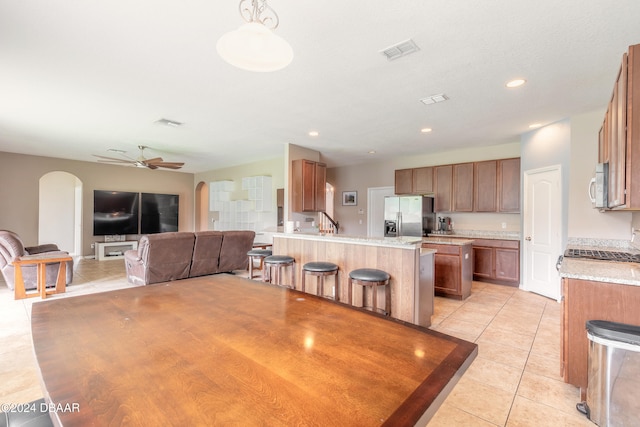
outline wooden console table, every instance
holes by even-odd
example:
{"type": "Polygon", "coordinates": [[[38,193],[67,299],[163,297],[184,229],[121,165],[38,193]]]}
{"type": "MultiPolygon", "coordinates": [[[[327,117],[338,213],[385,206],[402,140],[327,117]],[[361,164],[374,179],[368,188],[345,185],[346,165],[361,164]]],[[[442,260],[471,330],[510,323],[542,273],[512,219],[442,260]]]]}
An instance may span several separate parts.
{"type": "Polygon", "coordinates": [[[48,295],[66,292],[66,262],[73,260],[70,256],[58,256],[52,257],[49,255],[27,255],[19,258],[12,263],[16,267],[15,272],[14,299],[21,299],[39,296],[43,299],[48,295]],[[22,265],[37,265],[37,288],[36,292],[28,293],[26,291],[22,271],[22,265]],[[51,291],[47,292],[46,287],[46,264],[59,263],[59,269],[55,289],[51,291]]]}

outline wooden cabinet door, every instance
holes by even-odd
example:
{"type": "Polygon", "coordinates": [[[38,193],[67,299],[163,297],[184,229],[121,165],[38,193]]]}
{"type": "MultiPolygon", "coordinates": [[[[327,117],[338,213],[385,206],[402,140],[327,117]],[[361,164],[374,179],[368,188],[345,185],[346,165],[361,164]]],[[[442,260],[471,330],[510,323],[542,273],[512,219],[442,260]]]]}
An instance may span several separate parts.
{"type": "Polygon", "coordinates": [[[326,165],[322,163],[316,163],[315,167],[314,198],[315,206],[314,210],[318,212],[324,212],[326,209],[326,165]]]}
{"type": "Polygon", "coordinates": [[[474,163],[453,164],[453,211],[458,212],[472,212],[474,205],[473,192],[474,194],[474,185],[473,181],[474,175],[474,163]]]}
{"type": "Polygon", "coordinates": [[[403,195],[404,194],[411,194],[413,191],[413,169],[402,169],[400,170],[395,170],[395,194],[403,195]]]}
{"type": "Polygon", "coordinates": [[[306,160],[303,160],[302,165],[302,212],[310,212],[315,210],[315,162],[306,160]]]}
{"type": "Polygon", "coordinates": [[[609,128],[609,170],[608,205],[610,208],[624,205],[626,201],[625,193],[626,183],[626,111],[627,107],[626,102],[627,86],[627,56],[625,53],[614,88],[613,95],[609,107],[608,116],[610,125],[609,128]]]}
{"type": "Polygon", "coordinates": [[[412,178],[413,176],[413,190],[412,192],[416,194],[425,194],[434,192],[433,179],[433,168],[431,167],[413,168],[412,178]]]}
{"type": "Polygon", "coordinates": [[[434,284],[436,292],[438,292],[454,296],[458,296],[461,295],[460,268],[461,270],[460,259],[459,255],[442,254],[436,253],[435,256],[435,279],[434,284]]]}
{"type": "Polygon", "coordinates": [[[520,278],[519,265],[519,250],[496,248],[495,251],[495,278],[499,280],[514,281],[519,282],[520,278]]]}
{"type": "Polygon", "coordinates": [[[434,169],[435,206],[433,211],[437,212],[450,212],[452,207],[452,187],[453,189],[452,174],[453,169],[452,165],[435,166],[434,169]]]}
{"type": "Polygon", "coordinates": [[[520,158],[514,158],[512,159],[504,159],[498,161],[498,208],[499,212],[511,212],[515,213],[520,212],[520,158]]]}
{"type": "Polygon", "coordinates": [[[490,161],[476,162],[474,172],[474,211],[481,212],[497,212],[497,177],[498,163],[495,159],[490,161]]]}
{"type": "Polygon", "coordinates": [[[481,278],[490,279],[494,278],[494,249],[489,247],[473,246],[473,266],[474,264],[473,272],[474,278],[481,278]]]}

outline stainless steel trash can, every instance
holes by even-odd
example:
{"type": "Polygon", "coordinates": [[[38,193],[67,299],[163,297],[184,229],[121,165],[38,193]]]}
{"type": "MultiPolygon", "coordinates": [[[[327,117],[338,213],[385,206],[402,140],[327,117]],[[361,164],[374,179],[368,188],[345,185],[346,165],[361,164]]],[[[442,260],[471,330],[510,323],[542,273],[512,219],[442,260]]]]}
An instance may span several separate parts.
{"type": "Polygon", "coordinates": [[[589,340],[587,402],[584,407],[590,420],[601,427],[610,426],[640,426],[640,327],[631,325],[599,320],[591,320],[586,322],[587,335],[589,340]]]}

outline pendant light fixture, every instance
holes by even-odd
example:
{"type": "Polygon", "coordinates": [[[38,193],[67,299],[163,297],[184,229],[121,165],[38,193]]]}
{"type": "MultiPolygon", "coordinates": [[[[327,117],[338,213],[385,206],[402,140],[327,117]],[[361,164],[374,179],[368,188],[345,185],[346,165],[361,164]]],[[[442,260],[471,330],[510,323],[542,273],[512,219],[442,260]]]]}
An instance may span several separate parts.
{"type": "Polygon", "coordinates": [[[245,23],[236,30],[224,34],[218,41],[216,47],[218,54],[229,64],[248,71],[266,72],[279,70],[287,66],[293,60],[293,51],[290,45],[282,38],[272,32],[278,27],[279,21],[278,14],[268,5],[266,0],[240,0],[239,7],[240,14],[245,23]]]}

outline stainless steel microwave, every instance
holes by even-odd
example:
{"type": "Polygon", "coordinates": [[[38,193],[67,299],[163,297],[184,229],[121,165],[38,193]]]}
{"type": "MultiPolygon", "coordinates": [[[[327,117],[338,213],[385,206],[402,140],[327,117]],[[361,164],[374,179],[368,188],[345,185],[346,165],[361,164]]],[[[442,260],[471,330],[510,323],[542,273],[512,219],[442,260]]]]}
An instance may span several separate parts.
{"type": "Polygon", "coordinates": [[[608,208],[608,174],[609,166],[608,162],[596,164],[595,177],[591,179],[589,186],[589,196],[594,208],[604,209],[608,208]]]}

